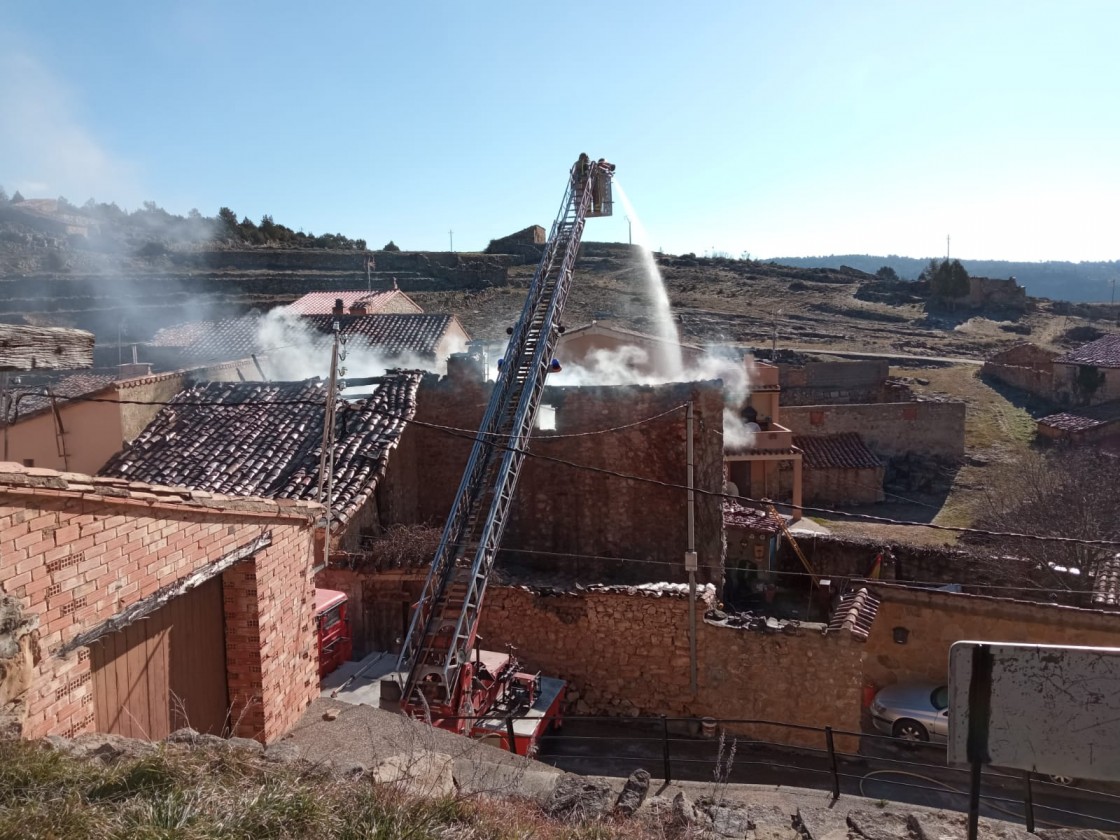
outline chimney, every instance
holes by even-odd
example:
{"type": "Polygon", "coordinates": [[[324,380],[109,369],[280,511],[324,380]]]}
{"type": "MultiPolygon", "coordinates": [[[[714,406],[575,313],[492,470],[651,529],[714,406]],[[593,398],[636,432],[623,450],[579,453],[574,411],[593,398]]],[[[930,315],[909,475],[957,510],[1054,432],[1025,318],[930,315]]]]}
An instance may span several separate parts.
{"type": "Polygon", "coordinates": [[[337,316],[345,314],[345,307],[344,302],[342,298],[336,298],[334,306],[332,310],[332,314],[337,316]]]}
{"type": "Polygon", "coordinates": [[[150,376],[152,372],[152,363],[141,363],[135,362],[122,364],[118,366],[117,380],[122,380],[140,377],[150,376]]]}
{"type": "Polygon", "coordinates": [[[351,315],[368,315],[368,303],[365,301],[357,301],[351,305],[349,311],[351,315]]]}

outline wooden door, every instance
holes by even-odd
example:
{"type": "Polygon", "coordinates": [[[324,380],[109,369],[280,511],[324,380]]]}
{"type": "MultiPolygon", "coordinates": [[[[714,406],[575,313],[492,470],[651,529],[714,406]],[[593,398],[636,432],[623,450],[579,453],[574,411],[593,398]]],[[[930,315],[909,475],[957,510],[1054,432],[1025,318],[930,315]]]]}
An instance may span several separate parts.
{"type": "Polygon", "coordinates": [[[225,653],[225,632],[220,575],[134,623],[90,645],[95,704],[95,718],[98,731],[158,741],[179,727],[189,726],[201,732],[223,735],[228,731],[228,700],[225,653]]]}

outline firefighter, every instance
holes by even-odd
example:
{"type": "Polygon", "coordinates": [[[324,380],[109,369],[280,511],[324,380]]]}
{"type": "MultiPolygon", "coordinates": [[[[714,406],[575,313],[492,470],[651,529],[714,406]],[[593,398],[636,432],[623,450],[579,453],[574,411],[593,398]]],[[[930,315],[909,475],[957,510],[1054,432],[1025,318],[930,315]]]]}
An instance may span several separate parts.
{"type": "Polygon", "coordinates": [[[589,156],[585,153],[581,153],[575,164],[571,167],[571,184],[573,193],[579,193],[582,189],[591,169],[591,164],[589,156]]]}

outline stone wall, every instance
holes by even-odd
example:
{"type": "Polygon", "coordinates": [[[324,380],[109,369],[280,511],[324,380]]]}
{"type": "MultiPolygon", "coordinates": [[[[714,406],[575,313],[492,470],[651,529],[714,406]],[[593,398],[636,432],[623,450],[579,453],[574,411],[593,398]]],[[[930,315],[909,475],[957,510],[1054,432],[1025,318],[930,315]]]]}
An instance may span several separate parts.
{"type": "Polygon", "coordinates": [[[811,362],[797,365],[778,362],[782,390],[781,399],[782,406],[828,404],[875,403],[882,402],[890,389],[885,386],[889,373],[889,366],[887,360],[864,360],[860,361],[811,362]]]}
{"type": "Polygon", "coordinates": [[[1054,377],[1054,368],[1053,361],[1057,354],[1026,342],[995,355],[984,363],[981,373],[995,378],[1011,386],[1028,392],[1045,399],[1053,399],[1054,377]]]}
{"type": "Polygon", "coordinates": [[[863,469],[849,468],[803,468],[803,504],[826,506],[872,504],[883,501],[885,497],[882,489],[885,471],[884,467],[863,469]]]}
{"type": "MultiPolygon", "coordinates": [[[[687,529],[686,492],[567,466],[562,461],[682,486],[686,482],[685,403],[693,401],[695,408],[695,487],[709,493],[721,493],[723,396],[718,382],[645,386],[546,388],[542,402],[556,408],[556,430],[534,432],[530,452],[535,456],[525,460],[503,545],[505,556],[538,571],[545,570],[592,581],[686,580],[683,564],[687,529]]],[[[433,429],[415,427],[415,480],[420,486],[414,518],[398,520],[441,525],[450,508],[469,453],[470,441],[433,429]]],[[[489,386],[467,380],[425,380],[418,398],[417,420],[462,429],[477,429],[489,395],[489,386]]],[[[696,541],[702,581],[722,585],[722,513],[717,497],[701,493],[696,496],[696,541]]],[[[395,467],[388,481],[411,480],[395,467]]],[[[410,494],[395,487],[385,489],[403,499],[410,494]]]]}
{"type": "Polygon", "coordinates": [[[782,406],[782,423],[796,435],[827,435],[851,432],[860,434],[870,449],[880,456],[890,457],[910,453],[959,459],[964,455],[965,403],[920,401],[905,403],[800,406],[782,406]]]}
{"type": "Polygon", "coordinates": [[[875,589],[883,599],[866,645],[865,675],[870,682],[880,687],[897,682],[916,680],[946,681],[948,673],[949,648],[955,641],[970,640],[1066,645],[1120,646],[1120,618],[1114,613],[1033,602],[1023,602],[972,595],[895,588],[881,585],[875,589]],[[895,626],[908,630],[906,644],[898,644],[892,639],[895,626]]]}
{"type": "Polygon", "coordinates": [[[203,567],[269,533],[272,543],[224,572],[228,685],[237,734],[272,742],[287,731],[318,692],[314,637],[313,592],[310,578],[313,504],[214,497],[210,494],[168,489],[2,464],[0,474],[0,590],[18,601],[25,619],[37,626],[29,637],[32,666],[27,687],[11,709],[25,737],[88,732],[95,728],[89,649],[77,645],[76,638],[98,628],[157,591],[176,586],[203,567]]]}
{"type": "MultiPolygon", "coordinates": [[[[651,597],[619,591],[541,596],[522,588],[490,587],[480,629],[487,648],[500,650],[512,643],[523,666],[566,679],[577,697],[576,714],[696,716],[772,721],[859,731],[862,645],[845,633],[825,635],[809,631],[800,636],[770,635],[712,625],[703,621],[704,601],[698,603],[697,638],[698,691],[691,692],[687,598],[673,595],[651,597]]],[[[730,729],[779,742],[822,747],[824,734],[780,728],[743,725],[730,729]]]]}
{"type": "Polygon", "coordinates": [[[1054,398],[1063,405],[1092,406],[1120,399],[1120,368],[1111,368],[1088,365],[1064,364],[1054,364],[1053,384],[1054,398]],[[1085,382],[1100,378],[1096,387],[1086,387],[1085,382]]]}

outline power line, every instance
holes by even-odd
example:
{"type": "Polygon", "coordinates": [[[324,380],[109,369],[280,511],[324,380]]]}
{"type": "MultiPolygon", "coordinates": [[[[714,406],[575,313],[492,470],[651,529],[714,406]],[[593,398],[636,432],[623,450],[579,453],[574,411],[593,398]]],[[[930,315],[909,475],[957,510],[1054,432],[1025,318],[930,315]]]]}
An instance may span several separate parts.
{"type": "MultiPolygon", "coordinates": [[[[1107,548],[1120,547],[1120,540],[1096,540],[1049,535],[1032,534],[913,521],[813,506],[803,505],[799,508],[805,512],[828,514],[862,522],[927,528],[946,532],[1012,539],[1107,548]]],[[[489,442],[495,447],[507,451],[518,452],[528,457],[610,477],[686,492],[690,489],[685,485],[575,462],[526,449],[518,449],[496,440],[489,442]]],[[[217,403],[205,401],[146,401],[85,397],[71,397],[74,401],[103,402],[133,405],[228,407],[283,405],[310,405],[325,406],[325,400],[303,400],[249,401],[232,403],[217,403]]],[[[382,408],[371,408],[371,413],[475,442],[481,440],[477,431],[417,420],[382,408]]],[[[771,500],[694,488],[693,492],[700,495],[749,504],[758,507],[774,504],[771,500]]],[[[536,436],[536,441],[548,441],[549,435],[536,436]]],[[[672,413],[680,407],[662,413],[659,417],[672,413]]],[[[657,418],[647,418],[639,423],[645,423],[657,418]]]]}

